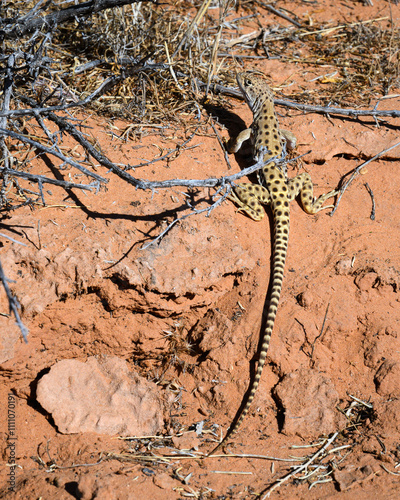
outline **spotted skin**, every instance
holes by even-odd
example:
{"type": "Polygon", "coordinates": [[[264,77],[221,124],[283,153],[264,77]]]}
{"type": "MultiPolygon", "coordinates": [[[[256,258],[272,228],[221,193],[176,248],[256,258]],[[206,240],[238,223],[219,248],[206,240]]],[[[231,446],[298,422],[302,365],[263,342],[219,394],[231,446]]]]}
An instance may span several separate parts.
{"type": "Polygon", "coordinates": [[[314,214],[325,208],[332,208],[332,206],[323,206],[323,202],[339,193],[333,190],[314,201],[311,177],[305,172],[292,179],[287,178],[286,169],[274,161],[285,155],[286,148],[293,149],[296,142],[293,134],[279,129],[273,102],[273,93],[263,78],[247,72],[237,74],[237,82],[253,114],[253,122],[250,128],[241,132],[235,140],[228,144],[228,151],[233,153],[238,151],[244,141],[250,139],[252,143],[252,156],[255,161],[270,161],[262,170],[261,180],[262,185],[244,183],[236,185],[230,198],[239,206],[238,211],[244,212],[257,222],[265,216],[263,205],[269,204],[272,210],[274,222],[273,256],[271,294],[256,372],[242,410],[222,441],[209,455],[214,454],[225,445],[230,437],[236,433],[249,410],[258,387],[265,362],[275,320],[282,287],[284,269],[287,251],[289,231],[289,204],[298,194],[305,213],[314,214]]]}

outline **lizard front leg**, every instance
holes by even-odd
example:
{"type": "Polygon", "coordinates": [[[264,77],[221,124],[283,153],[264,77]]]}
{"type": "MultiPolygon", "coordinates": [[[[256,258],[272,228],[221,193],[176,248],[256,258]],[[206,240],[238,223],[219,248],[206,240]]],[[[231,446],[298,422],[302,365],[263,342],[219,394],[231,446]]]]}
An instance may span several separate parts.
{"type": "Polygon", "coordinates": [[[252,138],[252,130],[253,129],[250,128],[243,130],[234,138],[230,139],[226,145],[226,148],[229,153],[237,153],[241,147],[243,143],[251,138],[252,138]]]}
{"type": "Polygon", "coordinates": [[[283,139],[286,143],[286,149],[287,151],[291,151],[295,149],[297,143],[297,139],[295,135],[290,131],[284,129],[280,129],[280,133],[283,139]]]}
{"type": "MultiPolygon", "coordinates": [[[[239,207],[237,211],[245,213],[254,220],[257,221],[261,220],[265,214],[262,204],[269,204],[271,198],[268,190],[263,186],[257,184],[247,183],[241,183],[234,186],[231,193],[228,197],[231,200],[239,207]]],[[[229,153],[234,153],[238,152],[244,142],[252,138],[253,129],[249,128],[242,131],[233,139],[229,141],[226,147],[229,153]]]]}
{"type": "MultiPolygon", "coordinates": [[[[229,153],[237,153],[241,147],[244,142],[252,138],[253,132],[252,128],[248,128],[240,132],[235,138],[228,141],[226,148],[229,153]]],[[[293,150],[296,146],[297,140],[295,135],[291,132],[287,130],[280,129],[280,133],[282,140],[286,143],[286,147],[288,151],[293,150]]]]}

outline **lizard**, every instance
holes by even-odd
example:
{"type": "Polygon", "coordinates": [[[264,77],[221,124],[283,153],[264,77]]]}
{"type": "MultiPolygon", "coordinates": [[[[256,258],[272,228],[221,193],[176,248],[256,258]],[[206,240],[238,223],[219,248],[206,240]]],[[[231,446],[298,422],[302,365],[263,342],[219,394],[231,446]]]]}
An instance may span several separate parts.
{"type": "Polygon", "coordinates": [[[272,211],[274,227],[272,264],[271,293],[258,357],[257,368],[241,410],[223,439],[207,456],[211,456],[226,445],[229,438],[236,433],[248,412],[253,401],[260,381],[274,325],[281,292],[288,244],[290,203],[299,193],[302,207],[307,214],[315,214],[326,208],[332,208],[334,205],[322,206],[326,200],[337,195],[339,191],[333,190],[314,199],[312,179],[308,173],[302,173],[293,178],[288,178],[285,165],[277,160],[286,157],[286,149],[294,149],[296,142],[295,137],[291,132],[280,130],[274,106],[273,94],[265,79],[250,72],[237,73],[237,81],[247,103],[253,114],[253,122],[250,128],[242,131],[235,139],[228,142],[227,149],[229,153],[237,153],[246,140],[251,139],[253,161],[264,163],[259,176],[260,184],[242,183],[234,185],[229,198],[238,205],[238,212],[243,212],[256,221],[260,221],[265,215],[262,205],[270,205],[272,211]]]}

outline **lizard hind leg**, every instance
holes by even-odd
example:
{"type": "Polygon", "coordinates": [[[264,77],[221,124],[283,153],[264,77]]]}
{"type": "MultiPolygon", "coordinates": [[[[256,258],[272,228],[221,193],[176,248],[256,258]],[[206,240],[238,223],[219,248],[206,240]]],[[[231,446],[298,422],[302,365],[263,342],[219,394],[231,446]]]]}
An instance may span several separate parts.
{"type": "Polygon", "coordinates": [[[239,212],[243,212],[256,221],[262,220],[265,214],[262,204],[268,204],[270,201],[270,195],[268,190],[264,187],[260,185],[247,183],[243,183],[235,185],[228,198],[234,202],[239,207],[237,211],[239,212]]]}
{"type": "Polygon", "coordinates": [[[323,206],[323,204],[326,200],[335,196],[339,193],[339,191],[333,190],[326,194],[321,195],[315,201],[313,194],[313,184],[310,175],[307,173],[303,173],[288,181],[288,197],[291,202],[299,193],[302,206],[305,212],[309,214],[315,214],[324,209],[334,208],[334,205],[323,206]]]}

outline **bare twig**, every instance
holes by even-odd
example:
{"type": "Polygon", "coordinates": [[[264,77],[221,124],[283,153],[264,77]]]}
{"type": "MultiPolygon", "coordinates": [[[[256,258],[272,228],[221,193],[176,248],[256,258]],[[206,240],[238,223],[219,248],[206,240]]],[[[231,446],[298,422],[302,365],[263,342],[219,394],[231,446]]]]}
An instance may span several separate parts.
{"type": "MultiPolygon", "coordinates": [[[[130,4],[135,3],[140,0],[91,0],[86,2],[53,12],[43,17],[42,16],[32,17],[32,15],[28,15],[22,18],[18,19],[16,23],[10,25],[5,24],[7,20],[0,20],[4,27],[0,32],[0,40],[9,39],[17,39],[28,33],[36,30],[40,30],[45,27],[49,30],[60,24],[76,18],[89,16],[101,11],[107,9],[130,4]]],[[[154,3],[154,0],[146,0],[154,3]]]]}
{"type": "Polygon", "coordinates": [[[272,6],[261,1],[256,2],[265,9],[268,10],[274,14],[286,20],[296,26],[296,27],[301,28],[302,26],[300,23],[294,20],[285,14],[281,11],[273,7],[272,6]]]}
{"type": "MultiPolygon", "coordinates": [[[[13,88],[13,70],[15,63],[15,53],[8,58],[6,72],[6,76],[4,80],[3,101],[2,107],[2,111],[6,112],[9,111],[11,99],[13,88]]],[[[2,154],[2,159],[6,168],[9,167],[10,162],[9,161],[10,154],[6,144],[3,136],[0,136],[0,147],[2,154]]],[[[5,201],[5,188],[8,182],[7,175],[3,173],[4,177],[3,182],[0,191],[0,205],[3,205],[5,201]]],[[[0,117],[0,128],[7,128],[7,117],[0,117]]]]}
{"type": "Polygon", "coordinates": [[[345,184],[344,186],[339,189],[339,195],[334,208],[328,215],[333,216],[339,205],[341,199],[345,191],[353,181],[360,173],[363,167],[382,156],[382,155],[399,146],[400,146],[400,142],[398,142],[387,149],[383,150],[373,157],[360,165],[354,170],[349,180],[345,184]]]}
{"type": "Polygon", "coordinates": [[[41,175],[31,174],[27,172],[15,170],[10,168],[5,168],[0,170],[2,174],[6,175],[10,175],[14,177],[18,177],[30,180],[31,181],[39,183],[45,183],[55,185],[61,187],[65,189],[72,189],[76,188],[78,189],[91,191],[95,190],[97,191],[99,187],[99,182],[94,182],[90,184],[77,184],[72,182],[64,181],[56,179],[52,179],[41,175]]]}
{"type": "MultiPolygon", "coordinates": [[[[330,438],[326,440],[325,444],[305,462],[301,465],[294,468],[294,470],[289,473],[279,480],[273,485],[266,490],[261,500],[265,500],[273,491],[279,487],[288,480],[304,470],[311,464],[324,454],[329,446],[335,441],[337,437],[340,433],[336,431],[330,438]]],[[[349,417],[353,408],[358,403],[352,402],[346,412],[345,415],[349,417]]]]}
{"type": "Polygon", "coordinates": [[[148,189],[167,188],[179,186],[192,188],[197,187],[206,187],[215,188],[222,187],[263,168],[267,164],[273,161],[276,163],[282,161],[275,158],[269,159],[267,163],[261,161],[234,174],[217,178],[210,178],[202,180],[197,180],[193,179],[189,180],[183,179],[174,179],[163,181],[154,181],[138,180],[138,184],[137,187],[141,189],[148,189]]]}
{"type": "Polygon", "coordinates": [[[17,240],[16,240],[9,236],[3,233],[0,233],[0,237],[2,237],[22,246],[27,246],[27,245],[17,240]]]}
{"type": "Polygon", "coordinates": [[[9,304],[9,311],[14,314],[15,319],[18,326],[24,339],[25,343],[28,343],[27,338],[29,331],[22,322],[19,313],[18,309],[20,309],[20,305],[16,297],[12,293],[8,285],[9,279],[5,276],[2,265],[0,260],[0,280],[3,286],[6,293],[9,304]]]}
{"type": "Polygon", "coordinates": [[[370,217],[371,220],[375,220],[376,212],[376,207],[375,200],[373,192],[368,183],[365,183],[365,186],[367,190],[370,195],[372,203],[372,207],[370,217]]]}
{"type": "Polygon", "coordinates": [[[108,179],[100,176],[90,171],[78,163],[59,152],[38,142],[33,140],[28,137],[21,134],[13,131],[0,128],[0,133],[5,135],[19,140],[22,142],[27,143],[44,152],[51,155],[55,156],[63,161],[63,162],[68,164],[77,169],[86,175],[93,178],[97,181],[103,183],[109,183],[108,179]]]}
{"type": "Polygon", "coordinates": [[[347,116],[356,118],[365,116],[380,117],[389,117],[396,118],[400,117],[400,110],[379,110],[375,109],[369,110],[360,110],[352,109],[336,108],[328,106],[318,106],[302,104],[284,100],[274,99],[274,104],[303,111],[321,113],[332,115],[336,115],[347,116]]]}
{"type": "MultiPolygon", "coordinates": [[[[274,104],[285,107],[307,112],[312,112],[333,115],[347,116],[356,118],[369,116],[374,117],[385,117],[400,118],[400,110],[377,110],[376,108],[369,110],[362,110],[338,108],[327,106],[322,106],[310,105],[279,99],[274,99],[274,104]]],[[[218,84],[211,84],[210,89],[217,93],[219,93],[237,98],[243,100],[244,98],[242,93],[238,90],[218,84]]],[[[206,88],[208,84],[196,78],[196,83],[199,88],[206,88]]],[[[183,74],[177,73],[178,76],[184,76],[183,74]]]]}

